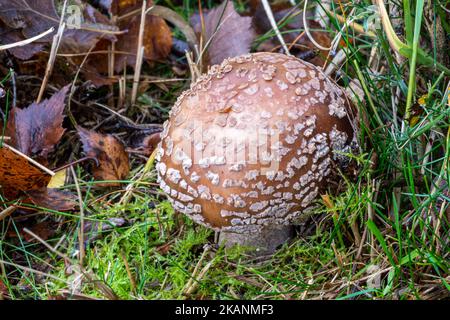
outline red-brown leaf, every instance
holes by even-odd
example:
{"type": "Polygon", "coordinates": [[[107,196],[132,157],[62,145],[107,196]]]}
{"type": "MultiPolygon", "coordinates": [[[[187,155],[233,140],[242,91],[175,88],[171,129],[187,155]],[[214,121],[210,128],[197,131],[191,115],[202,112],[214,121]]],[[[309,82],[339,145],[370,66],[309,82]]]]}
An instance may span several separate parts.
{"type": "MultiPolygon", "coordinates": [[[[11,32],[20,31],[23,36],[23,39],[32,37],[44,32],[53,27],[58,28],[60,18],[56,10],[55,5],[53,0],[38,1],[36,0],[14,0],[4,1],[0,1],[0,18],[11,32]]],[[[74,0],[71,4],[76,5],[82,10],[83,19],[79,28],[68,27],[64,33],[60,47],[60,51],[66,53],[78,53],[87,52],[102,36],[102,31],[118,30],[111,24],[107,17],[102,15],[94,8],[88,4],[78,0],[74,0]]],[[[31,44],[25,45],[22,49],[31,48],[30,52],[27,56],[23,50],[11,50],[11,53],[18,54],[19,58],[29,56],[31,52],[36,51],[36,45],[43,44],[50,44],[53,34],[44,37],[31,44]]],[[[105,33],[102,37],[115,41],[115,36],[105,33]]],[[[70,14],[66,14],[66,19],[69,15],[70,14]]],[[[2,43],[5,43],[2,38],[2,43]]]]}
{"type": "MultiPolygon", "coordinates": [[[[148,14],[145,21],[144,39],[143,43],[145,55],[145,59],[152,61],[164,59],[170,52],[172,45],[172,37],[170,28],[162,18],[148,14]]],[[[128,52],[128,55],[117,55],[115,65],[115,71],[120,72],[123,68],[125,62],[130,67],[135,67],[136,61],[136,55],[138,47],[138,37],[140,25],[140,13],[128,19],[125,19],[119,23],[119,28],[129,30],[126,34],[119,36],[116,45],[116,50],[121,51],[128,52]]],[[[142,1],[132,0],[116,0],[113,4],[113,12],[119,16],[142,7],[142,1]]],[[[152,1],[148,1],[147,8],[153,5],[152,1]]]]}
{"type": "MultiPolygon", "coordinates": [[[[207,49],[207,63],[210,65],[215,64],[219,64],[226,58],[232,57],[250,52],[252,42],[256,35],[252,25],[252,17],[241,17],[235,10],[232,2],[228,1],[224,1],[221,5],[203,14],[204,15],[205,33],[203,39],[204,44],[208,43],[210,39],[212,39],[207,49]]],[[[197,15],[190,19],[195,31],[199,36],[203,28],[197,15]]]]}
{"type": "MultiPolygon", "coordinates": [[[[117,139],[114,136],[101,134],[79,127],[78,132],[82,142],[84,151],[88,157],[97,158],[99,166],[94,166],[92,172],[96,180],[122,180],[126,178],[130,170],[128,154],[125,151],[124,145],[117,139]]],[[[96,184],[99,186],[120,186],[120,182],[105,182],[107,183],[96,184]]]]}
{"type": "MultiPolygon", "coordinates": [[[[162,60],[167,57],[172,47],[172,40],[171,31],[164,19],[147,13],[146,17],[143,41],[144,51],[144,58],[148,61],[162,60]]],[[[114,70],[118,73],[122,71],[124,66],[135,67],[138,47],[138,38],[140,26],[140,12],[118,21],[118,27],[122,30],[127,30],[125,34],[118,35],[115,47],[115,52],[125,52],[126,54],[115,53],[114,58],[114,70]]],[[[131,12],[142,8],[142,1],[134,0],[112,0],[112,2],[104,6],[112,15],[119,16],[123,16],[131,12]]],[[[99,61],[94,54],[94,58],[89,61],[87,69],[95,69],[101,73],[107,73],[107,58],[103,54],[104,59],[99,61]]],[[[108,49],[109,41],[100,41],[96,47],[96,51],[108,49]]],[[[153,1],[148,1],[147,8],[153,5],[153,1]]],[[[93,75],[85,74],[88,78],[93,75]]],[[[94,71],[90,70],[91,74],[94,71]]]]}
{"type": "Polygon", "coordinates": [[[45,159],[49,153],[60,140],[65,130],[62,128],[64,104],[64,102],[69,86],[66,86],[47,100],[47,99],[38,104],[33,102],[29,107],[22,109],[15,107],[11,110],[6,130],[6,136],[11,136],[11,145],[27,155],[38,155],[45,159]]]}
{"type": "Polygon", "coordinates": [[[74,210],[77,204],[77,197],[70,192],[53,188],[42,188],[40,189],[27,191],[27,195],[29,196],[29,200],[35,205],[40,207],[49,209],[57,211],[69,211],[74,210]]]}
{"type": "Polygon", "coordinates": [[[2,193],[10,200],[14,200],[21,192],[46,187],[51,177],[48,173],[42,171],[33,165],[25,158],[15,153],[6,147],[4,145],[0,150],[0,184],[2,193]]]}
{"type": "MultiPolygon", "coordinates": [[[[25,46],[19,46],[8,49],[10,53],[14,55],[17,58],[23,60],[27,60],[34,56],[37,53],[41,51],[44,47],[43,43],[34,42],[25,46]]],[[[0,19],[0,44],[8,44],[18,42],[24,40],[23,34],[19,30],[15,30],[10,28],[3,24],[0,19]]]]}
{"type": "Polygon", "coordinates": [[[142,151],[143,151],[145,155],[150,156],[152,153],[156,148],[159,142],[161,141],[160,132],[156,132],[145,137],[142,142],[141,145],[142,151]]]}
{"type": "MultiPolygon", "coordinates": [[[[36,224],[29,228],[29,230],[43,240],[47,240],[55,234],[55,228],[54,223],[52,223],[48,221],[43,221],[41,222],[36,224]]],[[[38,240],[33,236],[24,230],[23,229],[20,233],[27,242],[37,242],[38,240]]]]}

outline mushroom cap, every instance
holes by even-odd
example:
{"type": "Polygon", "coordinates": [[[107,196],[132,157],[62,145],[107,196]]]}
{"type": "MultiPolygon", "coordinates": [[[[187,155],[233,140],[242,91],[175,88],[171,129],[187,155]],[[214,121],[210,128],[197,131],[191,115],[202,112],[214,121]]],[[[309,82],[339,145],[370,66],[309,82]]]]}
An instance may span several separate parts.
{"type": "Polygon", "coordinates": [[[186,214],[199,223],[218,231],[238,232],[242,230],[257,229],[270,224],[290,224],[310,209],[319,192],[327,186],[327,179],[337,162],[346,163],[342,152],[349,152],[356,139],[350,114],[351,107],[342,89],[335,84],[318,68],[297,58],[275,53],[262,52],[227,59],[220,65],[215,65],[182,93],[171,110],[169,120],[165,122],[157,154],[158,180],[162,189],[167,195],[175,210],[186,214]]]}

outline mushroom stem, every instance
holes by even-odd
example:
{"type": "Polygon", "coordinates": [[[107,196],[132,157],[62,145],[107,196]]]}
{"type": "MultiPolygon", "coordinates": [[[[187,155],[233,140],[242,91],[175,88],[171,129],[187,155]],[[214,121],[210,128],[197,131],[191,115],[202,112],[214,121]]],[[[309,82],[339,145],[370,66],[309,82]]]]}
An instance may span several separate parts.
{"type": "Polygon", "coordinates": [[[227,248],[238,244],[241,246],[254,249],[255,255],[261,255],[270,254],[276,251],[275,250],[294,236],[294,227],[291,225],[273,225],[266,226],[256,231],[250,227],[246,230],[238,233],[230,231],[221,231],[219,238],[219,244],[224,244],[227,248]]]}

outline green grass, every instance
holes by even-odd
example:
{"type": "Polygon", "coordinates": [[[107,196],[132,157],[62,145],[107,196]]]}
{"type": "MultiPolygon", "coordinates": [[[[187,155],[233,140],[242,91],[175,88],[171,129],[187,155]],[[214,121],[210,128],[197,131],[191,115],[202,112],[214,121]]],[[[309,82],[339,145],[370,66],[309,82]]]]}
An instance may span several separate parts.
{"type": "MultiPolygon", "coordinates": [[[[378,30],[376,39],[369,40],[349,29],[342,33],[347,59],[336,77],[341,85],[347,86],[351,79],[359,79],[364,95],[359,100],[361,154],[354,157],[360,168],[355,179],[343,177],[339,194],[329,193],[328,198],[321,200],[311,220],[315,227],[282,248],[266,260],[251,262],[240,247],[226,253],[214,243],[215,233],[193,223],[188,219],[174,212],[157,186],[154,168],[133,157],[133,170],[123,187],[133,185],[128,201],[120,202],[125,190],[98,190],[87,173],[78,167],[77,178],[82,190],[86,218],[83,224],[96,224],[87,233],[92,239],[87,242],[83,268],[79,268],[79,244],[80,220],[77,212],[71,214],[38,210],[33,218],[33,222],[52,221],[59,227],[46,242],[57,249],[52,250],[37,241],[26,241],[22,228],[27,225],[20,216],[0,221],[0,281],[7,289],[2,294],[15,299],[48,299],[61,296],[102,298],[141,299],[441,299],[450,297],[449,202],[448,184],[450,180],[449,78],[442,71],[423,67],[416,54],[427,55],[426,62],[435,59],[434,51],[425,49],[435,35],[428,32],[422,20],[412,18],[429,9],[424,1],[402,1],[407,9],[402,17],[405,31],[401,37],[409,48],[408,57],[400,59],[395,56],[383,31],[378,30]],[[376,63],[368,65],[371,48],[375,50],[376,63]],[[111,222],[118,218],[125,219],[125,224],[116,227],[111,222]],[[420,97],[425,97],[422,104],[418,103],[420,97]]],[[[188,83],[188,79],[170,86],[165,92],[152,85],[138,100],[142,105],[130,112],[129,117],[139,115],[143,108],[155,108],[164,118],[177,96],[188,83]]],[[[173,1],[158,1],[186,17],[197,9],[197,1],[184,1],[180,6],[173,1]]],[[[370,1],[363,1],[359,4],[345,3],[346,14],[355,9],[353,16],[368,16],[370,1]]],[[[175,77],[167,64],[152,70],[165,79],[175,77]]],[[[274,33],[255,39],[255,46],[266,39],[274,33]]],[[[249,7],[245,2],[238,2],[240,12],[249,7]]],[[[329,17],[336,28],[342,25],[335,19],[329,17]]],[[[213,1],[206,1],[206,7],[214,7],[213,1]]],[[[435,17],[443,14],[437,6],[435,17]]],[[[335,4],[334,10],[341,14],[339,5],[335,4]]],[[[76,192],[73,184],[68,189],[76,192]]]]}

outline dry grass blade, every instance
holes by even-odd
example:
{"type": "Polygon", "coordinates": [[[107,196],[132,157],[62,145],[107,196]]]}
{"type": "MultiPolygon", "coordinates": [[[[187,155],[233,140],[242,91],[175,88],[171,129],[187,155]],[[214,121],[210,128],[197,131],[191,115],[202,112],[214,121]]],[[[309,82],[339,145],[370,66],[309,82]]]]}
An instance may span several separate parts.
{"type": "Polygon", "coordinates": [[[54,27],[51,27],[51,28],[44,32],[40,34],[30,38],[20,41],[17,42],[4,45],[0,45],[0,51],[10,49],[16,47],[24,46],[42,38],[46,36],[54,31],[54,27]]]}
{"type": "Polygon", "coordinates": [[[262,0],[262,3],[265,11],[274,31],[275,31],[276,35],[280,42],[283,48],[285,53],[290,56],[290,52],[283,38],[275,20],[274,16],[269,3],[267,0],[262,0]]]}
{"type": "Polygon", "coordinates": [[[145,18],[146,12],[147,2],[148,1],[144,0],[142,4],[142,8],[139,31],[138,38],[137,53],[134,77],[133,82],[132,92],[131,99],[131,104],[134,105],[136,101],[138,89],[141,70],[144,54],[143,40],[144,36],[145,24],[146,20],[145,18]]]}

